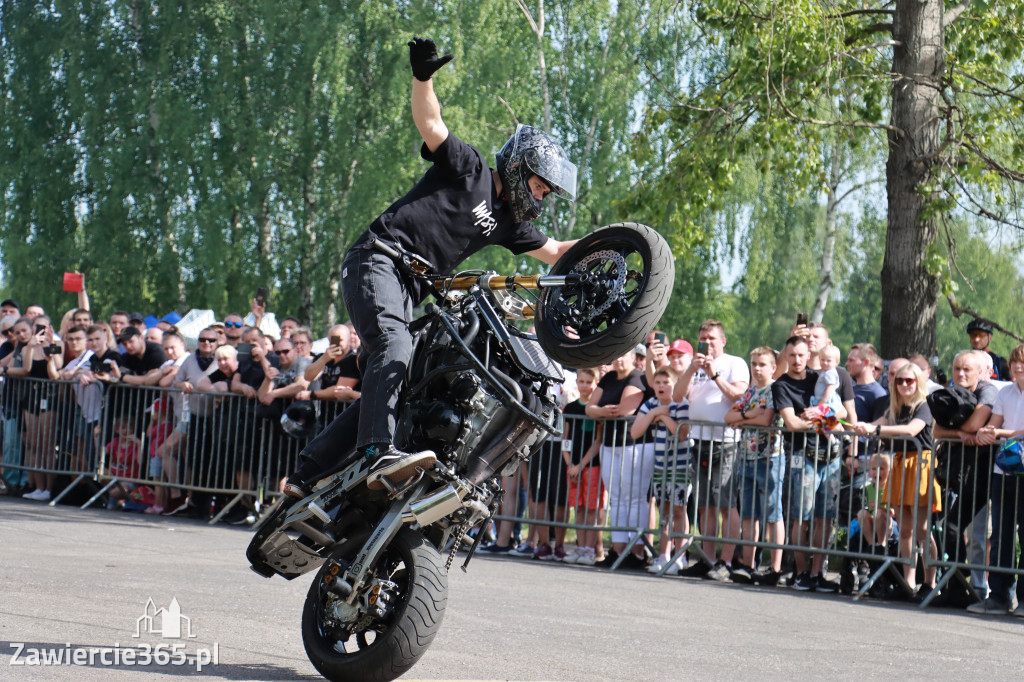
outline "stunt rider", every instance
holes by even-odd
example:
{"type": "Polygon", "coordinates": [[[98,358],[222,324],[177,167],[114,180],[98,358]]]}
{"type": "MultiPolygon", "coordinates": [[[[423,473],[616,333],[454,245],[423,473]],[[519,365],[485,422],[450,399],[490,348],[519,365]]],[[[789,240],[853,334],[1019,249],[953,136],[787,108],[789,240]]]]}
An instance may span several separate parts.
{"type": "Polygon", "coordinates": [[[412,278],[404,257],[413,256],[436,274],[449,274],[459,263],[486,246],[497,243],[518,255],[524,253],[552,265],[575,243],[554,241],[541,233],[530,221],[540,216],[544,196],[553,193],[575,201],[576,169],[558,143],[538,129],[522,124],[496,155],[497,170],[491,170],[479,150],[451,134],[443,121],[432,81],[433,74],[453,58],[451,54],[439,57],[433,40],[416,37],[408,43],[413,74],[411,104],[413,120],[423,139],[421,157],[432,164],[419,183],[381,214],[350,248],[342,267],[343,296],[349,315],[362,342],[365,366],[361,398],[304,448],[300,467],[286,482],[284,494],[301,499],[326,468],[337,468],[339,456],[351,450],[353,430],[357,433],[355,447],[366,459],[374,461],[367,479],[369,488],[382,488],[381,477],[397,483],[411,476],[417,467],[429,467],[437,458],[432,451],[404,453],[393,446],[398,400],[412,351],[412,337],[408,328],[414,307],[428,295],[427,285],[412,278]]]}

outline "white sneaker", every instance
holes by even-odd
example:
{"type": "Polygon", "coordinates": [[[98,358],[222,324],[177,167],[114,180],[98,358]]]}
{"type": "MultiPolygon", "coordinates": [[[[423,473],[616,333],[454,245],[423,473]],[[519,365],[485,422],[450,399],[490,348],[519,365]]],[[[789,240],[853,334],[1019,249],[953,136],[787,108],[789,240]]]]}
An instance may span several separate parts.
{"type": "Polygon", "coordinates": [[[584,549],[580,547],[576,547],[573,551],[560,560],[564,563],[571,564],[577,563],[579,556],[583,553],[584,549]]]}
{"type": "Polygon", "coordinates": [[[684,554],[677,558],[673,563],[671,568],[667,572],[667,574],[675,575],[680,571],[688,567],[688,563],[687,556],[684,554]]]}
{"type": "Polygon", "coordinates": [[[593,548],[584,548],[583,552],[578,557],[576,561],[575,560],[576,565],[593,566],[596,564],[596,557],[593,548]]]}
{"type": "Polygon", "coordinates": [[[37,501],[48,501],[51,496],[49,490],[43,490],[37,489],[31,492],[23,494],[22,498],[37,501]]]}
{"type": "Polygon", "coordinates": [[[661,571],[669,561],[671,557],[664,555],[659,555],[656,560],[647,567],[647,572],[654,574],[660,573],[661,571]]]}

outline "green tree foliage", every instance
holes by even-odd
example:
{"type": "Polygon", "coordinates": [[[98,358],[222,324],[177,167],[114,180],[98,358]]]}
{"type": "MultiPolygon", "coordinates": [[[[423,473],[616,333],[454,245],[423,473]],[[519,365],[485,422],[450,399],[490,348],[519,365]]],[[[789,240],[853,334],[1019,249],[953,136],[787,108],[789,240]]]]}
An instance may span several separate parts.
{"type": "Polygon", "coordinates": [[[786,180],[789,192],[797,196],[822,183],[827,171],[820,151],[828,134],[851,149],[885,150],[887,187],[886,247],[882,268],[882,351],[894,354],[935,347],[935,311],[943,260],[934,245],[941,221],[955,211],[969,211],[1015,225],[1015,187],[1024,177],[1014,170],[1022,103],[1019,61],[1022,44],[1022,7],[1019,3],[963,2],[945,8],[940,0],[900,0],[875,3],[790,1],[700,0],[685,5],[703,35],[691,47],[690,57],[702,67],[678,87],[667,87],[668,103],[649,111],[635,151],[638,164],[652,171],[633,194],[630,205],[639,211],[669,208],[664,222],[690,243],[713,243],[715,216],[727,209],[728,196],[747,164],[786,180]],[[650,153],[668,148],[662,168],[646,163],[650,153]]]}
{"type": "MultiPolygon", "coordinates": [[[[0,151],[0,245],[4,291],[60,311],[74,300],[58,290],[61,271],[83,270],[97,313],[123,307],[157,312],[198,307],[244,312],[257,286],[271,288],[271,309],[322,325],[345,315],[340,302],[340,263],[350,244],[382,209],[409,189],[428,166],[419,157],[420,140],[410,117],[407,40],[415,33],[432,37],[457,60],[438,75],[436,85],[449,129],[491,157],[520,121],[549,126],[580,164],[580,202],[560,206],[541,217],[541,228],[559,238],[569,238],[621,217],[616,203],[636,180],[628,161],[627,141],[646,99],[645,65],[672,63],[682,26],[672,24],[671,5],[605,2],[512,4],[493,0],[434,3],[219,0],[181,4],[156,0],[70,1],[54,5],[0,0],[0,62],[4,67],[3,142],[0,151]],[[640,51],[628,42],[638,28],[651,33],[640,51]]],[[[497,250],[477,257],[468,265],[527,271],[538,266],[497,250]]]]}

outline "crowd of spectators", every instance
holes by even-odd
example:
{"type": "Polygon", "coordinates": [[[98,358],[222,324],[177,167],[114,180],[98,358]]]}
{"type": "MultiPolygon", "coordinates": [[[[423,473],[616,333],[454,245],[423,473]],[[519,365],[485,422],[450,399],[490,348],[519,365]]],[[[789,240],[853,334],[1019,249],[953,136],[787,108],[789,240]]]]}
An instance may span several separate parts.
{"type": "MultiPolygon", "coordinates": [[[[993,455],[1000,445],[1024,434],[1024,344],[1015,348],[1008,361],[988,349],[993,329],[980,319],[969,324],[970,348],[955,355],[949,383],[971,396],[969,415],[954,427],[933,418],[927,395],[944,389],[921,354],[884,362],[870,343],[856,343],[843,355],[820,323],[798,323],[779,351],[762,345],[745,358],[727,353],[724,325],[707,319],[698,329],[696,346],[658,331],[608,366],[571,372],[561,391],[567,431],[550,441],[522,474],[505,478],[505,517],[526,511],[529,535],[507,520],[482,552],[773,586],[786,581],[797,590],[832,592],[856,586],[856,562],[845,562],[840,582],[830,579],[827,557],[838,524],[858,532],[857,550],[871,554],[951,556],[973,564],[1015,568],[1024,502],[1019,478],[1000,468],[993,455]],[[704,538],[721,537],[683,553],[682,540],[695,523],[704,538]],[[926,521],[941,512],[945,535],[936,539],[926,521]],[[947,440],[943,476],[937,476],[937,440],[947,440]],[[804,546],[807,552],[756,547],[763,542],[804,546]],[[658,540],[622,530],[636,527],[661,530],[658,540]],[[568,522],[577,527],[575,549],[565,548],[568,522]],[[612,527],[607,551],[603,526],[612,527]],[[853,517],[840,519],[844,505],[853,517]]],[[[38,501],[52,500],[60,483],[52,470],[95,471],[101,454],[106,478],[127,479],[108,489],[107,504],[156,514],[205,516],[218,510],[208,487],[250,491],[261,455],[287,448],[281,418],[294,401],[311,401],[326,420],[359,395],[358,339],[350,325],[333,325],[315,355],[316,334],[290,317],[266,334],[262,304],[254,299],[250,316],[233,313],[199,331],[194,350],[176,327],[177,315],[149,322],[140,314],[116,310],[107,321],[93,320],[86,303],[66,313],[56,328],[41,306],[0,303],[3,449],[2,492],[38,501]],[[139,392],[147,386],[178,391],[139,392]],[[232,453],[226,466],[217,453],[232,453]]],[[[978,601],[969,608],[978,612],[1024,614],[1015,604],[1013,573],[973,571],[965,583],[978,601]]],[[[912,560],[902,562],[904,584],[922,600],[937,586],[934,566],[919,576],[912,560]]],[[[254,522],[252,500],[244,499],[225,518],[234,523],[254,522]]],[[[281,469],[268,472],[276,487],[287,473],[280,457],[268,457],[281,469]]]]}
{"type": "MultiPolygon", "coordinates": [[[[855,343],[843,357],[821,324],[797,324],[779,352],[766,346],[753,349],[748,360],[725,353],[726,337],[722,324],[710,319],[700,326],[696,352],[689,342],[652,331],[645,343],[607,366],[579,371],[573,380],[578,390],[565,392],[566,433],[547,448],[561,451],[564,473],[553,470],[548,457],[531,461],[528,515],[542,529],[517,538],[511,522],[500,523],[496,539],[480,551],[490,553],[764,585],[788,584],[799,591],[848,592],[865,584],[865,562],[843,561],[839,581],[829,578],[828,552],[841,528],[849,533],[844,549],[871,555],[900,557],[905,594],[918,601],[937,598],[935,561],[942,553],[955,562],[1019,568],[1014,550],[1024,501],[1016,478],[995,464],[993,447],[1024,435],[1024,344],[1015,348],[1008,362],[988,349],[993,329],[978,319],[968,326],[971,348],[956,354],[949,384],[970,395],[968,415],[957,427],[944,426],[930,411],[927,395],[943,389],[923,354],[884,362],[871,343],[855,343]],[[580,526],[575,550],[560,545],[564,538],[542,525],[553,520],[580,526]],[[687,557],[678,547],[694,521],[707,541],[687,557]],[[644,527],[662,530],[655,553],[652,543],[622,529],[644,527]],[[564,517],[536,515],[554,500],[565,506],[564,517]],[[603,535],[582,527],[611,525],[611,547],[606,550],[603,535]],[[807,548],[806,552],[756,547],[763,542],[807,548]],[[932,560],[920,575],[913,560],[920,552],[932,560]],[[936,537],[928,521],[941,518],[945,536],[936,537]],[[935,453],[945,447],[941,467],[935,453]],[[747,540],[739,548],[729,540],[747,540]]],[[[971,604],[972,612],[1024,614],[1013,593],[1014,574],[973,570],[968,581],[947,583],[948,603],[971,604]]],[[[509,495],[502,515],[516,514],[515,496],[509,495]]]]}
{"type": "MultiPolygon", "coordinates": [[[[190,340],[174,325],[183,318],[173,313],[158,321],[118,309],[105,321],[92,319],[87,299],[80,298],[81,307],[68,311],[57,328],[38,304],[22,307],[12,298],[0,304],[0,359],[3,456],[0,492],[36,501],[49,502],[65,484],[54,471],[102,472],[100,483],[115,482],[105,490],[107,505],[157,514],[205,517],[215,513],[232,495],[213,495],[208,489],[256,490],[254,475],[260,461],[283,470],[269,472],[274,485],[287,474],[279,453],[296,448],[285,433],[282,415],[296,401],[308,401],[326,420],[359,394],[358,339],[348,324],[331,327],[323,354],[312,356],[315,334],[292,317],[268,326],[279,334],[273,338],[262,330],[263,306],[254,299],[249,324],[235,312],[203,328],[190,340]]],[[[233,523],[251,523],[257,518],[253,500],[246,498],[231,507],[224,519],[233,523]]]]}

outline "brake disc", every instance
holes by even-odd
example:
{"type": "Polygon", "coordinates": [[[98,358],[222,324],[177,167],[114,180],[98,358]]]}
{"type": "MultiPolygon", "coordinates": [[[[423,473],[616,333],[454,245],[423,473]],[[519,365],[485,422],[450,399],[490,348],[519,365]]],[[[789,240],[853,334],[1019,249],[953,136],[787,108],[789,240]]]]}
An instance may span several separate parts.
{"type": "MultiPolygon", "coordinates": [[[[575,265],[572,272],[583,275],[590,273],[590,265],[599,260],[613,263],[617,272],[612,286],[606,288],[607,294],[604,301],[591,307],[589,318],[602,313],[621,297],[624,289],[627,276],[627,266],[624,258],[619,252],[612,250],[603,250],[589,254],[575,265]]],[[[603,282],[607,282],[607,264],[603,264],[601,273],[603,282]]]]}

